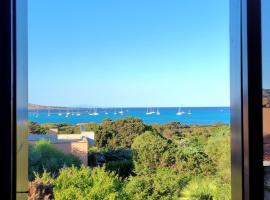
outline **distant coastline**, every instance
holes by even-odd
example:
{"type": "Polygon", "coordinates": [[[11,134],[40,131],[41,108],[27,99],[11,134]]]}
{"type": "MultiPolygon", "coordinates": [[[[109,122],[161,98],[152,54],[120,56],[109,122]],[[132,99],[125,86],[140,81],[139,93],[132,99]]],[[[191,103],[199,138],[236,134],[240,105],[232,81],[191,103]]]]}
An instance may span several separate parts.
{"type": "MultiPolygon", "coordinates": [[[[65,106],[50,106],[37,104],[29,103],[28,105],[28,109],[31,110],[73,110],[82,109],[97,108],[101,109],[118,108],[148,108],[174,108],[178,106],[137,106],[131,106],[133,107],[127,106],[113,106],[109,107],[97,106],[75,106],[71,107],[65,106]]],[[[182,108],[229,108],[229,106],[185,106],[182,108]]]]}
{"type": "Polygon", "coordinates": [[[58,109],[63,110],[74,109],[78,109],[78,107],[72,107],[56,106],[48,106],[36,104],[29,103],[28,105],[28,109],[31,110],[49,110],[47,109],[54,110],[60,110],[58,109]]]}

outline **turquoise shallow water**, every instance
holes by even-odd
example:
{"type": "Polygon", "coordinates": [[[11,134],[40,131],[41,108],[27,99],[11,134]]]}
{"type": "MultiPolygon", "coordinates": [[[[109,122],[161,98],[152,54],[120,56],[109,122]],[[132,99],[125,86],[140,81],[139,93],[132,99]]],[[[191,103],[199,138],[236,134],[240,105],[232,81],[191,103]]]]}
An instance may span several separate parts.
{"type": "MultiPolygon", "coordinates": [[[[181,115],[176,115],[178,108],[159,108],[160,116],[155,113],[148,115],[146,113],[148,108],[105,108],[96,108],[98,115],[89,115],[89,113],[93,113],[93,110],[89,109],[80,109],[65,111],[67,110],[51,110],[48,116],[48,110],[29,110],[29,120],[41,123],[51,122],[56,123],[65,123],[74,124],[88,122],[93,122],[98,123],[107,118],[113,119],[113,120],[130,116],[139,118],[143,120],[146,124],[155,123],[165,123],[174,121],[186,124],[196,124],[200,125],[220,123],[230,124],[230,107],[184,107],[180,110],[183,112],[186,112],[181,115]],[[67,112],[71,113],[67,116],[66,114],[67,112]],[[122,110],[123,114],[118,113],[122,110]],[[60,117],[59,113],[63,113],[60,117]]],[[[151,109],[156,112],[157,108],[151,109]]]]}

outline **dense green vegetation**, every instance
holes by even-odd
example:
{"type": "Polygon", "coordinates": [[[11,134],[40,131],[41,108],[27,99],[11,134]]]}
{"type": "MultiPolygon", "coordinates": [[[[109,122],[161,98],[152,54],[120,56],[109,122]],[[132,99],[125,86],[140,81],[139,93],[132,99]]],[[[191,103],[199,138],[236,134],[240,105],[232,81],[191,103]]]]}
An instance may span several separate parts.
{"type": "Polygon", "coordinates": [[[106,170],[111,172],[115,172],[119,177],[124,178],[125,178],[131,175],[134,175],[134,167],[132,150],[127,148],[109,149],[103,149],[93,148],[93,147],[89,149],[89,153],[88,160],[89,166],[94,167],[104,165],[106,170]]]}
{"type": "Polygon", "coordinates": [[[128,117],[123,119],[118,119],[114,121],[110,119],[105,119],[102,123],[98,124],[90,124],[86,125],[86,130],[91,130],[95,132],[96,134],[95,133],[96,146],[100,148],[114,148],[125,147],[130,148],[134,139],[139,135],[145,132],[146,131],[151,129],[151,126],[149,126],[143,123],[143,121],[137,118],[128,117]]]}
{"type": "Polygon", "coordinates": [[[29,148],[29,155],[28,159],[29,167],[29,173],[28,171],[29,180],[33,180],[34,178],[34,173],[42,174],[45,169],[48,173],[49,171],[54,178],[58,175],[60,169],[64,167],[68,167],[73,165],[75,166],[79,166],[81,165],[81,161],[76,157],[70,154],[71,155],[64,154],[63,152],[56,149],[49,142],[45,140],[41,140],[34,145],[30,145],[29,148]]]}
{"type": "Polygon", "coordinates": [[[29,131],[28,129],[29,133],[36,134],[45,134],[47,133],[47,129],[41,125],[35,122],[29,122],[28,127],[29,131]]]}
{"type": "Polygon", "coordinates": [[[38,134],[47,134],[48,130],[51,128],[57,128],[58,130],[58,134],[80,134],[80,127],[65,123],[49,123],[39,124],[35,122],[29,122],[29,133],[38,134]]]}
{"type": "Polygon", "coordinates": [[[41,179],[45,181],[50,182],[56,186],[54,190],[56,199],[62,200],[81,199],[102,199],[149,200],[172,200],[176,199],[185,200],[195,199],[202,200],[227,200],[231,199],[230,187],[231,182],[230,173],[230,135],[229,126],[220,124],[208,126],[187,126],[174,122],[166,124],[160,124],[146,125],[140,119],[130,118],[114,120],[107,119],[99,124],[88,124],[86,129],[95,131],[96,147],[89,148],[89,167],[84,167],[78,168],[74,167],[61,169],[58,176],[53,179],[53,174],[44,173],[41,179]]]}

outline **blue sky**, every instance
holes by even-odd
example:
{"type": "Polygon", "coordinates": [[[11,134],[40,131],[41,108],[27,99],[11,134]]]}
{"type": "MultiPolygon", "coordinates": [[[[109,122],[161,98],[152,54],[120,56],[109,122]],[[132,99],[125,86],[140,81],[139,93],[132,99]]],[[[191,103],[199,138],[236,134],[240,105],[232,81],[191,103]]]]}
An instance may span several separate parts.
{"type": "Polygon", "coordinates": [[[217,106],[229,106],[229,0],[114,0],[78,0],[74,1],[58,0],[29,0],[29,102],[47,105],[60,105],[119,106],[217,106]]]}

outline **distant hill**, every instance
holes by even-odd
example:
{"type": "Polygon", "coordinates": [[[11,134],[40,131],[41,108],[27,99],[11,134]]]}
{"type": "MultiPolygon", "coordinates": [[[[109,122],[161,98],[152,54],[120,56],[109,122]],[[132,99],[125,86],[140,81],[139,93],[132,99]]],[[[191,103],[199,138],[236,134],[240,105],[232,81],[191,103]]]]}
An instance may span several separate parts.
{"type": "Polygon", "coordinates": [[[28,105],[28,109],[31,110],[36,110],[34,109],[42,110],[46,110],[50,109],[51,110],[55,110],[62,109],[60,110],[71,109],[76,109],[73,107],[68,107],[52,106],[48,106],[35,104],[29,103],[28,105]]]}

